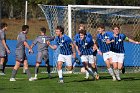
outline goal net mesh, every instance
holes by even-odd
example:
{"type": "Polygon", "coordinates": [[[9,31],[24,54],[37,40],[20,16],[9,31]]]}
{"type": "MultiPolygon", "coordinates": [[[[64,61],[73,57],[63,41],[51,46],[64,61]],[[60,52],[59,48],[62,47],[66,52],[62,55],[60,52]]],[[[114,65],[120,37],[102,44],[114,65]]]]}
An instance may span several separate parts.
{"type": "MultiPolygon", "coordinates": [[[[46,19],[47,20],[51,35],[53,36],[56,34],[54,33],[56,25],[61,25],[64,27],[65,31],[65,32],[68,36],[69,30],[69,25],[67,24],[71,23],[71,29],[72,39],[77,32],[79,27],[79,24],[84,24],[87,31],[91,33],[94,39],[96,39],[97,31],[97,25],[102,23],[103,24],[105,25],[107,31],[111,31],[111,26],[114,24],[119,24],[121,28],[121,33],[123,33],[127,35],[128,37],[137,41],[140,41],[140,8],[138,9],[131,9],[131,7],[127,9],[128,8],[111,8],[107,7],[107,8],[94,7],[88,7],[88,5],[86,5],[83,7],[72,7],[71,5],[71,18],[72,19],[68,20],[68,6],[59,6],[43,5],[39,4],[39,6],[42,10],[45,15],[46,19]]],[[[140,45],[133,44],[128,42],[125,42],[125,57],[124,64],[128,69],[129,72],[140,72],[140,45]]],[[[98,59],[97,62],[98,66],[103,67],[101,66],[105,66],[105,64],[98,59]]],[[[56,55],[55,58],[53,59],[56,59],[56,55]]]]}

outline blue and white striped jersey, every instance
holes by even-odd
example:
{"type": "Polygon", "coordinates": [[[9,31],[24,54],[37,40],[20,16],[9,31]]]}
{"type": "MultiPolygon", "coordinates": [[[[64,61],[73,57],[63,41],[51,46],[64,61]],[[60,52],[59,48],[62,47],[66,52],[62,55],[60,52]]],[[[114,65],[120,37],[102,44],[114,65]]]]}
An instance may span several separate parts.
{"type": "Polygon", "coordinates": [[[97,39],[96,37],[97,43],[101,52],[104,53],[110,51],[111,47],[111,44],[107,44],[106,42],[108,38],[110,41],[112,34],[113,36],[113,32],[106,31],[104,34],[97,34],[97,39]]]}
{"type": "Polygon", "coordinates": [[[126,35],[124,34],[119,34],[116,36],[115,37],[114,35],[110,38],[115,41],[111,43],[111,51],[115,52],[116,53],[124,53],[125,52],[124,47],[124,41],[126,37],[126,35]]]}
{"type": "Polygon", "coordinates": [[[54,40],[54,45],[60,46],[60,54],[67,55],[71,55],[72,53],[72,48],[71,43],[73,43],[71,39],[70,40],[70,36],[69,38],[68,36],[64,34],[62,37],[58,37],[58,35],[54,40]]]}
{"type": "Polygon", "coordinates": [[[93,55],[93,47],[94,43],[92,39],[92,38],[86,36],[84,39],[85,40],[82,40],[79,38],[76,39],[75,42],[78,47],[78,48],[81,53],[81,55],[93,55]]]}

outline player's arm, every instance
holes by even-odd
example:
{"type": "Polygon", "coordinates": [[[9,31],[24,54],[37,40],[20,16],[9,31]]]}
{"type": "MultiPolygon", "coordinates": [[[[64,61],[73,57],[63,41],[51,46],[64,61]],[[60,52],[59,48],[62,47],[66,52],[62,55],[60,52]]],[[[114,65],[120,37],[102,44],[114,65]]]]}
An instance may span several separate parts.
{"type": "Polygon", "coordinates": [[[140,42],[138,42],[134,40],[127,37],[124,39],[126,40],[133,43],[138,44],[140,44],[140,42]]]}
{"type": "Polygon", "coordinates": [[[3,39],[2,38],[2,43],[6,50],[9,55],[10,51],[7,45],[6,44],[5,40],[3,39]]]}
{"type": "Polygon", "coordinates": [[[33,52],[31,47],[30,47],[26,41],[24,41],[24,46],[28,48],[30,50],[28,51],[32,53],[33,52]]]}
{"type": "Polygon", "coordinates": [[[55,50],[56,48],[57,50],[57,46],[56,45],[52,45],[51,46],[50,41],[46,41],[47,44],[50,48],[55,50]]]}
{"type": "Polygon", "coordinates": [[[74,43],[71,43],[73,55],[74,58],[76,58],[76,52],[74,43]]]}
{"type": "Polygon", "coordinates": [[[93,48],[94,46],[93,50],[95,48],[100,56],[101,54],[102,56],[102,52],[100,51],[98,46],[99,46],[97,42],[97,39],[96,42],[95,41],[93,48]]]}

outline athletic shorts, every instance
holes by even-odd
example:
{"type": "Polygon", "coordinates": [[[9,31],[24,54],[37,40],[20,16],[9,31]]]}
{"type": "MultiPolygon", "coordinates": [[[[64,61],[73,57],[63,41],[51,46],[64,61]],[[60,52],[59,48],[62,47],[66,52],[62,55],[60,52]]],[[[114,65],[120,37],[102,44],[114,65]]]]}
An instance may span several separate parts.
{"type": "Polygon", "coordinates": [[[25,51],[21,50],[16,50],[16,61],[23,62],[23,61],[28,59],[27,58],[25,51]]]}
{"type": "Polygon", "coordinates": [[[113,53],[112,62],[115,63],[113,62],[123,63],[124,59],[124,53],[113,53]]]}
{"type": "Polygon", "coordinates": [[[109,60],[107,59],[112,58],[113,55],[111,54],[114,52],[110,51],[109,52],[103,53],[103,57],[104,61],[109,60]]]}
{"type": "Polygon", "coordinates": [[[0,49],[0,58],[5,58],[7,55],[6,50],[0,49]]]}
{"type": "Polygon", "coordinates": [[[49,57],[48,56],[48,51],[46,50],[42,51],[39,51],[37,54],[36,58],[36,62],[42,62],[43,59],[46,63],[47,62],[49,57]]]}
{"type": "Polygon", "coordinates": [[[87,62],[91,64],[95,63],[96,59],[95,60],[96,57],[92,55],[82,55],[81,58],[82,63],[83,62],[87,62]]]}
{"type": "Polygon", "coordinates": [[[66,66],[72,66],[72,55],[67,55],[59,54],[58,57],[58,61],[61,61],[66,63],[66,66]]]}

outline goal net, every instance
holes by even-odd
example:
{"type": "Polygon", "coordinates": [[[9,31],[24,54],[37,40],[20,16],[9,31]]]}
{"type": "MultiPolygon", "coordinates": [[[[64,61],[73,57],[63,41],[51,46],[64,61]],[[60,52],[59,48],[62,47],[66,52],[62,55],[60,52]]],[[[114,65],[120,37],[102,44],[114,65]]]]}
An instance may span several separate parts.
{"type": "MultiPolygon", "coordinates": [[[[39,4],[39,6],[42,10],[45,15],[46,19],[47,20],[51,35],[55,35],[54,33],[56,25],[61,25],[64,27],[65,31],[65,33],[71,37],[73,40],[74,35],[77,33],[79,26],[79,24],[84,24],[87,31],[91,33],[94,39],[96,39],[97,31],[97,25],[102,23],[103,24],[105,25],[107,31],[111,31],[111,26],[114,24],[119,24],[121,28],[121,33],[127,34],[126,35],[130,38],[139,41],[140,41],[140,7],[128,6],[106,6],[86,5],[75,5],[61,6],[57,6],[45,5],[39,4]]],[[[124,63],[125,67],[130,68],[126,71],[133,72],[140,72],[140,45],[133,44],[128,42],[125,42],[125,58],[124,63]]],[[[100,67],[104,67],[105,65],[101,57],[97,56],[98,60],[97,61],[97,65],[100,67]]]]}

